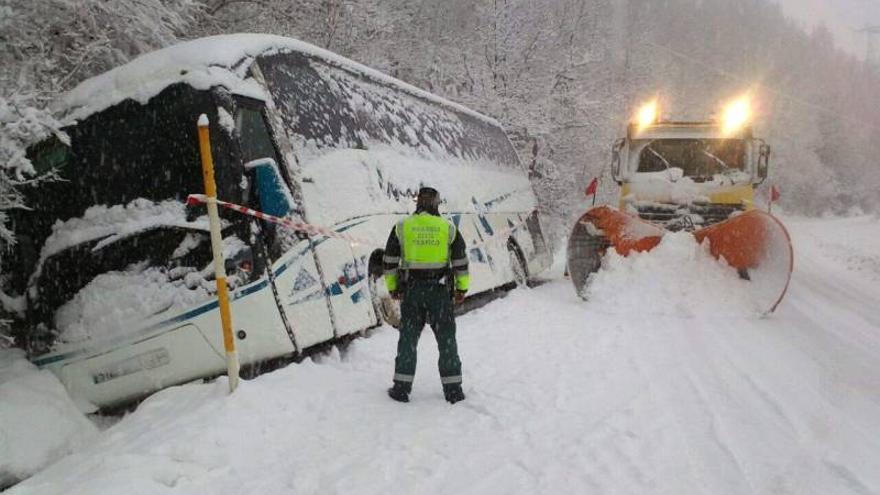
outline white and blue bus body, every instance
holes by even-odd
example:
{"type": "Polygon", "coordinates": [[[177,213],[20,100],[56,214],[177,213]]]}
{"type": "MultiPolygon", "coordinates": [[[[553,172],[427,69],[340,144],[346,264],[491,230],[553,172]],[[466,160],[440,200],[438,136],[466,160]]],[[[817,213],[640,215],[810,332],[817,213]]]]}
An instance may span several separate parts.
{"type": "Polygon", "coordinates": [[[321,235],[308,235],[231,211],[222,211],[236,345],[243,365],[300,354],[306,349],[380,325],[388,304],[377,261],[392,225],[413,211],[415,191],[424,184],[441,191],[441,212],[457,225],[468,244],[472,295],[508,285],[524,273],[533,276],[550,266],[551,256],[543,237],[530,182],[508,138],[496,121],[333,54],[292,39],[262,35],[228,35],[197,40],[154,52],[83,83],[64,99],[69,145],[53,139],[30,150],[36,167],[55,168],[65,181],[42,185],[27,195],[35,208],[12,219],[22,241],[13,260],[22,273],[10,278],[6,291],[25,295],[28,309],[18,337],[26,341],[33,362],[56,373],[75,398],[102,408],[128,402],[161,388],[225,372],[224,353],[203,207],[184,207],[187,194],[203,192],[195,123],[200,114],[209,115],[219,199],[346,234],[357,242],[321,235]],[[142,307],[123,307],[126,279],[150,284],[142,307]]]}

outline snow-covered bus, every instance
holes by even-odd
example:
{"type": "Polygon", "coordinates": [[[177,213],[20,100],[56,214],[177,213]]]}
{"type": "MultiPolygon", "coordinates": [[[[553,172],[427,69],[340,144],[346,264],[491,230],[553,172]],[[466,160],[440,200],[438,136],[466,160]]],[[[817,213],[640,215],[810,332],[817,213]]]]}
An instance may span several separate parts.
{"type": "Polygon", "coordinates": [[[65,96],[60,105],[70,143],[51,138],[29,150],[38,171],[54,169],[62,181],[38,184],[24,192],[33,210],[14,212],[13,225],[19,240],[15,254],[4,258],[5,294],[21,294],[20,314],[27,322],[16,337],[25,342],[33,362],[56,373],[76,399],[102,407],[125,402],[170,385],[224,373],[225,365],[204,207],[185,205],[186,195],[203,192],[196,123],[199,114],[209,115],[219,199],[347,234],[359,242],[288,230],[232,211],[221,212],[236,344],[243,364],[299,355],[305,350],[379,325],[389,304],[379,282],[381,251],[390,228],[413,209],[413,195],[422,184],[437,188],[443,197],[441,211],[459,227],[468,242],[473,294],[522,281],[548,267],[552,259],[543,237],[532,188],[512,145],[497,121],[329,52],[292,39],[265,35],[237,34],[200,39],[146,54],[123,66],[86,81],[65,96]]]}

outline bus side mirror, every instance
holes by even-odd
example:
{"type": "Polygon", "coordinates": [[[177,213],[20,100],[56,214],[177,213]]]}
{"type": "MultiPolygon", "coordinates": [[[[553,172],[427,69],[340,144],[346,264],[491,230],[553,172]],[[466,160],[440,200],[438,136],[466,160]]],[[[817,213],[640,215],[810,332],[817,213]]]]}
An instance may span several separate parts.
{"type": "Polygon", "coordinates": [[[613,144],[612,153],[612,157],[611,172],[613,180],[619,184],[621,184],[620,175],[621,153],[622,150],[625,145],[626,140],[622,138],[613,144]]]}
{"type": "Polygon", "coordinates": [[[760,184],[767,178],[769,166],[769,161],[771,150],[770,146],[765,143],[761,142],[759,149],[757,165],[757,176],[759,180],[757,183],[760,184]]]}
{"type": "Polygon", "coordinates": [[[269,157],[252,160],[244,164],[246,170],[255,172],[257,194],[262,212],[279,217],[284,217],[294,210],[294,203],[279,172],[277,164],[274,159],[269,157]]]}

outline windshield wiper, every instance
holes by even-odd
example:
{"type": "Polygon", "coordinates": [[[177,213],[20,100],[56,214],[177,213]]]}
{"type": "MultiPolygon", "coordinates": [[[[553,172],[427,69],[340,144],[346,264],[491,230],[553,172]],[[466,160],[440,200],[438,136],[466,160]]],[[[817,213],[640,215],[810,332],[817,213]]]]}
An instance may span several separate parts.
{"type": "Polygon", "coordinates": [[[719,158],[713,154],[705,150],[701,150],[703,154],[711,158],[717,163],[724,169],[722,172],[723,173],[728,171],[732,168],[729,166],[723,161],[719,158]]]}
{"type": "Polygon", "coordinates": [[[673,178],[670,170],[671,166],[667,160],[663,156],[657,152],[650,146],[648,146],[647,149],[649,151],[655,156],[660,159],[666,168],[666,170],[669,174],[669,177],[672,182],[676,182],[673,178]]]}

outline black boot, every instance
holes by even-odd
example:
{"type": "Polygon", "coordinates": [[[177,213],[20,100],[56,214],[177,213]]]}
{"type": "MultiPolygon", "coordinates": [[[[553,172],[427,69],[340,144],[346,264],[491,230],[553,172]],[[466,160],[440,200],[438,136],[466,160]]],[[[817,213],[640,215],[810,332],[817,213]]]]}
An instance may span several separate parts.
{"type": "Polygon", "coordinates": [[[451,386],[444,389],[445,400],[451,404],[464,400],[466,398],[460,385],[451,386]]]}
{"type": "Polygon", "coordinates": [[[392,387],[388,389],[387,393],[390,398],[396,401],[405,403],[409,402],[409,391],[404,387],[396,383],[392,387]]]}

